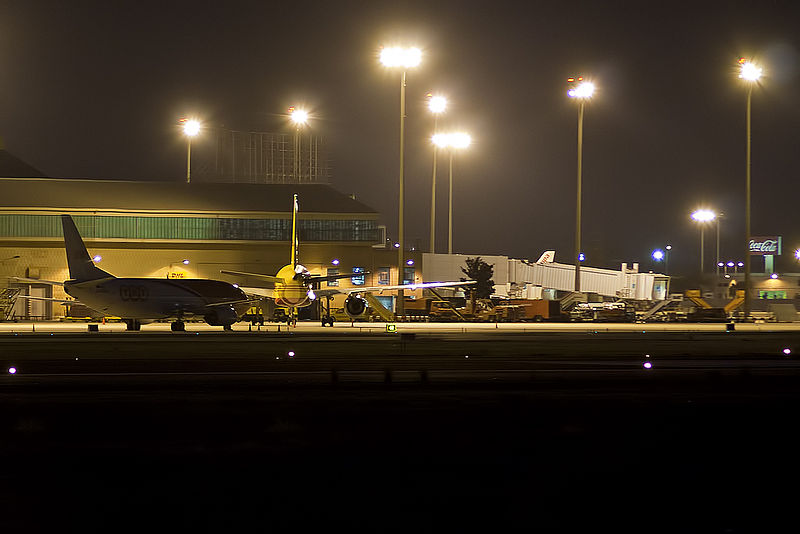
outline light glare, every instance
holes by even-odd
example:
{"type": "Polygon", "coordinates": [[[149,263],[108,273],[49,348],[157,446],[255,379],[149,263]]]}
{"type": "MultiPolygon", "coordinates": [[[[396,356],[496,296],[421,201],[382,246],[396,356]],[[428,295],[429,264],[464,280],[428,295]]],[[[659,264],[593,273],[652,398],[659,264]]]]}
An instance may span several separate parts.
{"type": "Polygon", "coordinates": [[[190,137],[193,137],[199,134],[201,127],[201,125],[199,121],[192,119],[186,121],[183,128],[184,134],[190,137]]]}
{"type": "Polygon", "coordinates": [[[16,374],[17,370],[15,367],[9,367],[8,372],[10,374],[16,374]]]}
{"type": "Polygon", "coordinates": [[[432,96],[429,101],[429,110],[434,113],[440,113],[444,112],[447,106],[447,99],[442,96],[432,96]]]}
{"type": "Polygon", "coordinates": [[[749,61],[742,59],[740,62],[740,71],[739,78],[749,81],[757,81],[761,77],[763,70],[762,68],[749,61]]]}
{"type": "Polygon", "coordinates": [[[701,209],[693,212],[691,216],[695,221],[700,222],[706,222],[714,220],[716,218],[716,214],[710,210],[701,209]]]}
{"type": "Polygon", "coordinates": [[[309,116],[308,112],[304,110],[300,109],[293,109],[290,113],[290,117],[293,122],[297,125],[304,125],[308,122],[309,116]]]}
{"type": "Polygon", "coordinates": [[[382,48],[380,55],[380,60],[383,65],[387,67],[403,67],[408,68],[418,66],[421,61],[421,49],[414,47],[410,48],[392,47],[382,48]]]}
{"type": "Polygon", "coordinates": [[[568,96],[574,98],[591,98],[595,89],[595,85],[591,82],[586,81],[581,83],[572,89],[568,90],[568,96]]]}
{"type": "Polygon", "coordinates": [[[663,260],[664,256],[664,252],[661,249],[653,251],[652,256],[654,260],[659,261],[663,260]]]}

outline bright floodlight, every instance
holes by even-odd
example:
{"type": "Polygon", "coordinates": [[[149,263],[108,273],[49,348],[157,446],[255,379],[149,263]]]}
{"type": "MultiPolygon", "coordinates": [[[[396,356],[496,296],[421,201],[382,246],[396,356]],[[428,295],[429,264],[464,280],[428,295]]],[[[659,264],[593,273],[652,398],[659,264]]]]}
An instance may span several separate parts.
{"type": "Polygon", "coordinates": [[[743,79],[751,82],[756,81],[761,77],[763,70],[762,68],[747,60],[743,58],[739,60],[740,70],[739,77],[743,79]]]}
{"type": "Polygon", "coordinates": [[[440,113],[444,112],[447,106],[447,101],[445,97],[441,96],[431,96],[429,100],[429,110],[434,113],[440,113]]]}
{"type": "Polygon", "coordinates": [[[800,249],[797,249],[795,252],[795,258],[799,260],[800,260],[800,249]]]}
{"type": "Polygon", "coordinates": [[[659,261],[663,260],[664,258],[664,253],[662,250],[658,249],[654,251],[653,250],[652,256],[654,260],[659,261]]]}
{"type": "Polygon", "coordinates": [[[309,118],[309,115],[307,111],[299,109],[293,109],[290,113],[290,117],[293,122],[298,125],[303,125],[307,123],[309,118]]]}
{"type": "Polygon", "coordinates": [[[470,135],[462,132],[451,134],[450,139],[450,145],[454,148],[463,149],[469,147],[471,143],[471,139],[470,135]]]}
{"type": "Polygon", "coordinates": [[[183,129],[185,135],[190,136],[188,137],[193,137],[199,134],[201,126],[199,121],[193,119],[185,121],[183,129]]]}
{"type": "Polygon", "coordinates": [[[574,98],[591,98],[595,89],[595,86],[592,82],[584,81],[568,91],[568,96],[574,98]]]}
{"type": "Polygon", "coordinates": [[[701,209],[696,211],[691,215],[692,219],[698,222],[706,222],[714,220],[716,218],[716,214],[710,210],[701,209]]]}
{"type": "Polygon", "coordinates": [[[442,148],[447,148],[450,144],[450,134],[441,133],[437,133],[432,136],[432,141],[437,147],[442,148]]]}
{"type": "Polygon", "coordinates": [[[421,50],[418,48],[387,47],[382,49],[380,55],[380,60],[383,65],[387,67],[403,67],[407,68],[419,66],[421,60],[421,50]]]}

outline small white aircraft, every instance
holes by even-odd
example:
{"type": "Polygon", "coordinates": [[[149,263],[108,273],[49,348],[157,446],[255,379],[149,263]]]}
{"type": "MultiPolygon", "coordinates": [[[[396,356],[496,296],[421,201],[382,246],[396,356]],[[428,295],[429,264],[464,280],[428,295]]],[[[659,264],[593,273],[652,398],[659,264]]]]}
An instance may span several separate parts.
{"type": "MultiPolygon", "coordinates": [[[[265,281],[273,287],[242,287],[245,293],[274,299],[277,305],[289,308],[291,312],[288,320],[290,324],[296,322],[296,309],[311,305],[318,297],[329,297],[335,294],[347,294],[344,309],[351,318],[358,318],[365,314],[369,306],[363,295],[367,293],[381,293],[388,290],[412,290],[428,288],[453,287],[465,286],[475,284],[474,280],[464,281],[437,282],[397,285],[384,285],[369,287],[335,288],[318,289],[321,283],[340,279],[349,278],[368,273],[350,273],[324,276],[311,274],[298,260],[299,240],[297,230],[298,194],[293,195],[291,251],[290,263],[281,268],[275,275],[226,270],[220,272],[224,274],[257,278],[265,281]]],[[[334,320],[330,314],[330,300],[326,315],[321,318],[322,326],[333,325],[334,320]]]]}
{"type": "Polygon", "coordinates": [[[69,215],[61,215],[68,266],[71,279],[62,283],[56,282],[37,281],[63,286],[66,293],[78,300],[71,301],[56,299],[36,299],[72,304],[83,304],[100,313],[124,318],[128,330],[139,330],[143,320],[174,319],[171,325],[173,331],[185,331],[184,317],[201,316],[209,325],[222,327],[228,331],[253,303],[242,290],[227,282],[207,279],[118,278],[96,266],[90,257],[74,222],[69,215]]]}

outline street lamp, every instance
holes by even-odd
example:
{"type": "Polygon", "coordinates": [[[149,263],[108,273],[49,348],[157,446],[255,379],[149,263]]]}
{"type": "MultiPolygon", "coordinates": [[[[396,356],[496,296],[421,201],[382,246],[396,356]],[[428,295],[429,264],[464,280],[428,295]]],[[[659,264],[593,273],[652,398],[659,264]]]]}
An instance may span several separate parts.
{"type": "Polygon", "coordinates": [[[746,117],[746,192],[745,221],[745,262],[744,269],[745,273],[744,286],[745,293],[744,308],[745,317],[749,317],[751,302],[751,288],[750,279],[751,271],[750,250],[751,228],[751,103],[753,87],[758,81],[762,74],[762,68],[744,58],[740,58],[739,63],[740,68],[739,77],[747,82],[746,117]]]}
{"type": "Polygon", "coordinates": [[[292,106],[288,109],[290,120],[294,123],[295,127],[293,168],[294,178],[298,183],[301,181],[299,176],[301,164],[300,150],[301,146],[300,132],[303,126],[308,123],[309,116],[308,112],[304,110],[295,108],[295,106],[292,106]]]}
{"type": "Polygon", "coordinates": [[[192,138],[198,135],[201,129],[201,124],[198,120],[192,119],[182,119],[183,125],[183,131],[187,138],[187,172],[186,179],[187,183],[190,183],[190,179],[191,173],[190,174],[191,162],[191,146],[192,138]]]}
{"type": "Polygon", "coordinates": [[[449,148],[449,207],[448,230],[448,254],[452,254],[453,234],[453,158],[455,150],[468,148],[471,143],[471,135],[461,132],[456,133],[442,134],[437,134],[433,136],[432,140],[435,145],[440,148],[449,148]]]}
{"type": "Polygon", "coordinates": [[[705,223],[709,222],[715,219],[716,215],[713,211],[705,209],[699,209],[691,214],[691,218],[700,225],[701,232],[700,249],[700,271],[702,276],[704,270],[704,233],[705,223]]]}
{"type": "MultiPolygon", "coordinates": [[[[435,221],[436,203],[435,199],[436,187],[437,155],[438,144],[434,144],[433,149],[432,191],[431,202],[430,240],[430,252],[435,254],[435,221]]],[[[443,113],[447,106],[447,101],[445,97],[435,95],[428,93],[429,100],[428,105],[429,110],[433,113],[434,121],[433,135],[435,136],[438,130],[437,125],[439,114],[443,113]]]]}
{"type": "MultiPolygon", "coordinates": [[[[400,145],[398,211],[399,226],[398,231],[398,259],[397,263],[398,273],[398,285],[402,285],[404,262],[404,143],[405,118],[406,114],[405,107],[406,77],[407,69],[418,66],[421,61],[421,50],[417,48],[385,47],[380,51],[380,61],[386,68],[401,68],[400,101],[400,145]]],[[[398,298],[396,310],[398,316],[402,317],[404,313],[404,292],[401,288],[398,292],[398,298]]]]}
{"type": "Polygon", "coordinates": [[[568,96],[575,99],[579,102],[578,122],[577,179],[576,204],[576,222],[575,245],[575,275],[574,288],[575,292],[580,292],[580,262],[579,258],[581,251],[581,204],[582,182],[582,156],[583,134],[583,124],[585,105],[586,101],[592,97],[595,87],[592,82],[586,81],[581,77],[576,78],[569,78],[570,88],[567,92],[568,96]]]}

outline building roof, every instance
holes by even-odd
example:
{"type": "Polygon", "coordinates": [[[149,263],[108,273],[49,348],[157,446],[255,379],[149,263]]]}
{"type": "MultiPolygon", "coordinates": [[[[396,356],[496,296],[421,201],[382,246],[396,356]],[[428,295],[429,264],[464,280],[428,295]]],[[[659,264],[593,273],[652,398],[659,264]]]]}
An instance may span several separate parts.
{"type": "Polygon", "coordinates": [[[0,176],[7,176],[23,178],[44,178],[45,175],[27,163],[3,149],[2,148],[2,141],[0,141],[0,176]]]}
{"type": "Polygon", "coordinates": [[[165,182],[30,178],[0,178],[0,209],[19,208],[71,210],[76,209],[183,212],[254,212],[287,213],[291,211],[293,193],[298,193],[300,213],[363,214],[378,214],[375,210],[324,184],[265,184],[165,182]]]}

